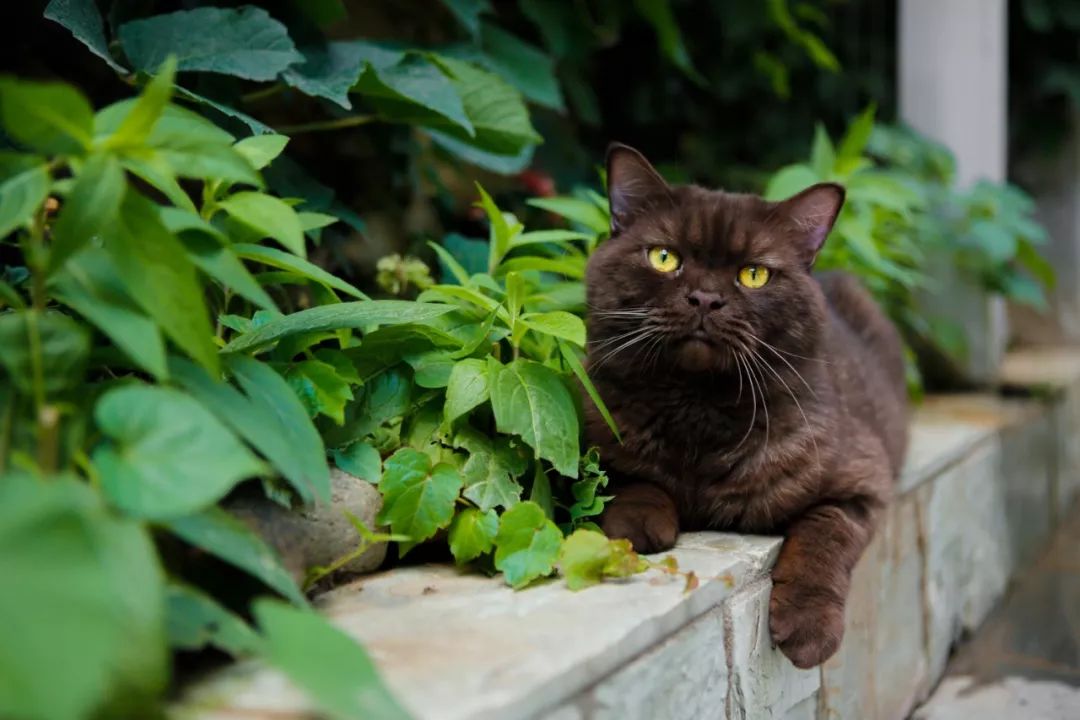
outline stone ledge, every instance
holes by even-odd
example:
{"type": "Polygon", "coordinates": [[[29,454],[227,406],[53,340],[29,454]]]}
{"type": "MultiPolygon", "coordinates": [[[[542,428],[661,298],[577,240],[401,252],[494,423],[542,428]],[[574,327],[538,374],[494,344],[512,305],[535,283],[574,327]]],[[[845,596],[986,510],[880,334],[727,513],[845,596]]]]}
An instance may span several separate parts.
{"type": "MultiPolygon", "coordinates": [[[[572,594],[557,579],[516,594],[499,581],[441,566],[402,568],[359,580],[322,596],[316,605],[339,626],[362,641],[399,699],[418,719],[545,718],[549,720],[689,718],[886,719],[904,717],[936,684],[955,639],[981,622],[1016,570],[1036,552],[1080,490],[1080,454],[1067,439],[1080,436],[1080,352],[1031,351],[1007,360],[1006,383],[1040,388],[1040,399],[972,395],[929,398],[914,416],[908,466],[886,519],[855,572],[844,643],[838,655],[817,671],[798,671],[768,643],[768,572],[779,549],[779,539],[708,533],[686,534],[673,553],[682,567],[701,577],[700,588],[684,594],[681,580],[654,572],[572,594]]],[[[312,709],[282,675],[251,662],[236,665],[188,691],[178,715],[200,718],[309,717],[312,709]]]]}

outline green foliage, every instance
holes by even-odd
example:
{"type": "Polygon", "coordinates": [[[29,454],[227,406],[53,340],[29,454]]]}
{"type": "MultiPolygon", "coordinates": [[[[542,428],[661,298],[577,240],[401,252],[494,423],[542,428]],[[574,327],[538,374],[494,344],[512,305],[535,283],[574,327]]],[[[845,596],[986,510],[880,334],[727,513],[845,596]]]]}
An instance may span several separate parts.
{"type": "Polygon", "coordinates": [[[784,167],[771,176],[765,192],[769,199],[783,199],[815,183],[829,180],[845,185],[848,199],[818,260],[819,269],[843,268],[859,276],[909,336],[958,358],[966,351],[954,328],[929,316],[917,301],[919,293],[935,292],[935,282],[955,280],[935,277],[930,263],[940,263],[957,270],[959,278],[1014,302],[1045,308],[1044,288],[1053,287],[1054,272],[1037,250],[1046,240],[1045,230],[1033,219],[1034,203],[1017,187],[981,181],[967,191],[954,187],[953,162],[948,151],[905,129],[875,126],[873,106],[854,119],[838,146],[834,146],[824,129],[819,125],[808,162],[784,167]]]}

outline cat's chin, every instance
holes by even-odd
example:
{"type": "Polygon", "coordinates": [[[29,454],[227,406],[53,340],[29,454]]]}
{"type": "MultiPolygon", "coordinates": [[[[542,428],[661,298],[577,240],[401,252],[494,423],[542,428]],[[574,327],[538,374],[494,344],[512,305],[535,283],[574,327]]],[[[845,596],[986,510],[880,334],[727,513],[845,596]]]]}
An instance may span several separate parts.
{"type": "Polygon", "coordinates": [[[726,352],[711,341],[697,337],[691,336],[681,342],[677,350],[676,360],[679,367],[683,370],[689,372],[705,372],[721,370],[725,369],[728,364],[726,357],[726,352]]]}

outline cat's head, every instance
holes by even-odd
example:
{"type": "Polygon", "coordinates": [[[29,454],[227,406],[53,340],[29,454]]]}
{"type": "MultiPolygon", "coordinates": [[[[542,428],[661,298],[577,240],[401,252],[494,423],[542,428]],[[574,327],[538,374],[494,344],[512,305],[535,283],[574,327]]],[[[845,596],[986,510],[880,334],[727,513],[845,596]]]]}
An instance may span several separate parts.
{"type": "Polygon", "coordinates": [[[756,196],[668,185],[641,154],[627,146],[613,145],[607,154],[608,188],[611,211],[611,238],[600,245],[590,260],[587,273],[590,360],[593,368],[611,368],[637,373],[650,371],[731,372],[754,351],[776,365],[775,350],[789,358],[814,354],[825,322],[825,298],[809,271],[844,202],[844,188],[835,184],[818,184],[782,202],[770,202],[756,196]]]}

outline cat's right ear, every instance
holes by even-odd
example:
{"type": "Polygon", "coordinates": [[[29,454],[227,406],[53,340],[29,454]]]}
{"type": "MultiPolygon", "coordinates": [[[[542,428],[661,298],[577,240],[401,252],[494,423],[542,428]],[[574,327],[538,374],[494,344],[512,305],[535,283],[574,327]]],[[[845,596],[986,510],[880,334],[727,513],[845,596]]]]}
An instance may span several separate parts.
{"type": "Polygon", "coordinates": [[[634,217],[650,200],[660,196],[668,196],[670,188],[660,175],[640,152],[628,146],[613,142],[608,148],[606,158],[608,195],[611,213],[611,234],[615,235],[628,226],[634,217]]]}

